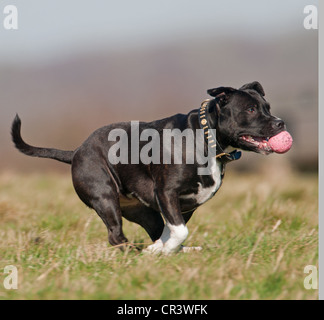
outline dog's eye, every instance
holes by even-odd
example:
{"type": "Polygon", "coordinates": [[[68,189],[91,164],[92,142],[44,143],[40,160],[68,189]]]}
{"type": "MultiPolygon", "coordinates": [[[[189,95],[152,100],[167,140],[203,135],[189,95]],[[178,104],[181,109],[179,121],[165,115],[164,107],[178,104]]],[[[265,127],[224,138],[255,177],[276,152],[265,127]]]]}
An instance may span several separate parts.
{"type": "Polygon", "coordinates": [[[256,110],[257,109],[253,106],[250,107],[246,110],[250,113],[254,113],[256,110]]]}

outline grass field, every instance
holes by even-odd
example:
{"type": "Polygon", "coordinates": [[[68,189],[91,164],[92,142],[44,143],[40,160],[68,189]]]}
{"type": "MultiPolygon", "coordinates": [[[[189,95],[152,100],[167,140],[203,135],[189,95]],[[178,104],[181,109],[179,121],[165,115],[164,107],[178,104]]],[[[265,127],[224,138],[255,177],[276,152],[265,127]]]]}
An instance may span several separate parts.
{"type": "MultiPolygon", "coordinates": [[[[303,284],[305,276],[304,266],[318,264],[318,199],[317,176],[294,174],[280,175],[234,174],[228,171],[223,186],[214,198],[198,209],[189,223],[189,236],[185,245],[202,246],[204,251],[194,253],[181,253],[171,256],[153,256],[130,250],[123,252],[108,245],[106,228],[95,212],[85,207],[74,192],[69,175],[21,175],[6,173],[0,174],[0,299],[318,299],[318,290],[305,290],[303,284]],[[5,265],[15,265],[18,269],[18,290],[6,290],[3,286],[3,279],[8,275],[3,273],[5,265]]],[[[137,225],[125,221],[124,230],[129,240],[145,246],[151,242],[145,232],[137,225]]]]}

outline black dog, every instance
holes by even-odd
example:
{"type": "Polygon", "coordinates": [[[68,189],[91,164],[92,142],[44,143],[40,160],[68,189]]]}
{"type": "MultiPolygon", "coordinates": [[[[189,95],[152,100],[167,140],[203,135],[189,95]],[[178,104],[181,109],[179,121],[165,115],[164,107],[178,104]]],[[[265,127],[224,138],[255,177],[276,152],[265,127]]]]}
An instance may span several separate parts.
{"type": "MultiPolygon", "coordinates": [[[[120,152],[127,156],[127,160],[131,160],[130,150],[134,145],[131,135],[131,123],[117,123],[97,129],[76,151],[64,151],[55,149],[34,147],[27,144],[22,140],[20,133],[21,122],[17,114],[12,125],[12,138],[17,148],[26,155],[55,159],[72,165],[72,175],[74,187],[81,200],[88,206],[94,209],[108,228],[108,238],[111,245],[120,245],[129,242],[122,231],[122,217],[143,227],[154,242],[145,250],[153,252],[161,252],[166,254],[178,251],[188,234],[187,223],[196,208],[211,198],[220,187],[226,162],[240,158],[240,153],[236,151],[229,154],[224,151],[228,147],[232,147],[264,154],[273,152],[268,142],[270,138],[285,130],[285,125],[282,120],[271,115],[269,103],[265,100],[262,86],[257,81],[245,85],[239,89],[228,87],[215,88],[207,91],[214,99],[208,101],[199,109],[193,110],[186,115],[180,114],[148,123],[139,123],[139,135],[146,129],[155,129],[161,137],[166,129],[178,129],[182,132],[187,129],[192,129],[196,138],[196,130],[202,128],[206,132],[203,151],[205,155],[209,146],[216,150],[217,157],[209,157],[210,174],[198,174],[197,170],[207,165],[198,163],[197,156],[192,163],[162,163],[163,144],[158,147],[160,164],[126,161],[112,164],[108,156],[110,150],[116,144],[107,138],[114,129],[120,129],[127,133],[126,145],[128,149],[120,152]],[[210,129],[216,129],[217,138],[210,129]]],[[[145,146],[141,140],[138,146],[139,150],[145,146]]]]}

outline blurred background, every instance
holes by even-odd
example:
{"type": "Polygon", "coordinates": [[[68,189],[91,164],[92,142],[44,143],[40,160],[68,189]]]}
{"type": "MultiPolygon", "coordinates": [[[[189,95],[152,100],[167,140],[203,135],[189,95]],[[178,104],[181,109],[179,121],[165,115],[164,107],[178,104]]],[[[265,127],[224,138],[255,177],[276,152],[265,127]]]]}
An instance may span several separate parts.
{"type": "MultiPolygon", "coordinates": [[[[234,170],[285,170],[317,171],[318,141],[318,61],[317,30],[304,30],[303,23],[305,16],[302,9],[311,2],[302,0],[269,1],[243,0],[165,0],[161,1],[139,0],[108,1],[52,0],[2,0],[0,4],[0,22],[5,4],[17,5],[19,29],[10,31],[0,27],[0,172],[43,172],[47,171],[68,172],[69,167],[56,161],[26,157],[15,150],[10,137],[10,127],[15,114],[19,114],[22,120],[22,135],[27,142],[37,146],[52,147],[69,150],[77,147],[98,127],[114,122],[132,120],[149,121],[198,108],[203,100],[207,98],[206,90],[213,87],[226,86],[239,87],[248,82],[258,80],[263,86],[273,114],[284,119],[294,139],[293,149],[285,155],[272,155],[268,157],[244,152],[242,160],[229,165],[234,170]]],[[[312,4],[318,5],[318,1],[311,0],[312,4]]]]}

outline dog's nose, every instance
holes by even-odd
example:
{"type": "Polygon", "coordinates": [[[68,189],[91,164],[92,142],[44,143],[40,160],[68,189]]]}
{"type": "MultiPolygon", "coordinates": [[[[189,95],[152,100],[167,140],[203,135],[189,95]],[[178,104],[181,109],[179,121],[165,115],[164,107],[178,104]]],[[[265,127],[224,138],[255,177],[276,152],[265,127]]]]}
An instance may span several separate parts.
{"type": "Polygon", "coordinates": [[[272,125],[273,129],[281,129],[285,127],[285,125],[284,121],[280,119],[275,119],[277,120],[273,120],[272,125]]]}

